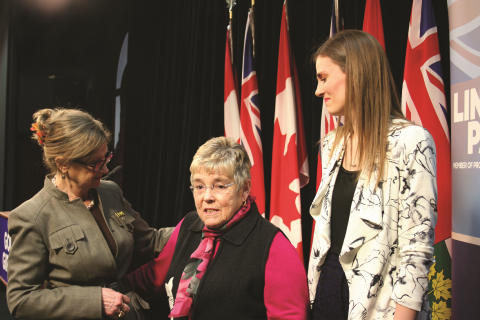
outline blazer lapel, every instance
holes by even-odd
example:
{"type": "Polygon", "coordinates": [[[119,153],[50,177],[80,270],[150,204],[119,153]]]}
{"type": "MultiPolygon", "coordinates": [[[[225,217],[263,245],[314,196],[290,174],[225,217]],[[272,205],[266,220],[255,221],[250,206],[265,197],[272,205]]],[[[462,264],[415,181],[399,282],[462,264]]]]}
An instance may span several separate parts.
{"type": "Polygon", "coordinates": [[[375,189],[376,175],[371,176],[371,180],[367,186],[364,179],[360,178],[355,191],[349,220],[340,258],[341,262],[352,261],[358,250],[362,245],[376,236],[383,228],[383,214],[382,210],[383,194],[382,183],[375,189]]]}
{"type": "Polygon", "coordinates": [[[321,184],[310,209],[310,213],[315,220],[314,242],[312,245],[312,254],[322,262],[323,262],[323,258],[331,245],[330,235],[331,207],[332,193],[337,175],[341,164],[344,152],[343,141],[342,141],[333,155],[322,175],[321,184]]]}

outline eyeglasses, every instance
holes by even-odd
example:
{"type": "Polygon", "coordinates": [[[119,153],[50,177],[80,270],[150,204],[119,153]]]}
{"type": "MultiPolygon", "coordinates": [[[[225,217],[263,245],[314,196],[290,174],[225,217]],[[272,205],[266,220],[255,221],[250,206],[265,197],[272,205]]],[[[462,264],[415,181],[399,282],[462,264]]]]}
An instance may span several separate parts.
{"type": "Polygon", "coordinates": [[[207,188],[211,188],[213,193],[220,194],[226,194],[228,191],[228,187],[229,187],[235,184],[236,183],[225,184],[217,183],[211,186],[207,186],[203,184],[198,184],[189,187],[195,196],[196,195],[201,195],[205,193],[207,189],[207,188]]]}
{"type": "Polygon", "coordinates": [[[99,171],[102,167],[110,162],[113,156],[113,152],[110,151],[105,154],[105,159],[94,164],[87,164],[77,160],[72,161],[75,162],[85,166],[93,168],[93,171],[94,173],[99,171]]]}

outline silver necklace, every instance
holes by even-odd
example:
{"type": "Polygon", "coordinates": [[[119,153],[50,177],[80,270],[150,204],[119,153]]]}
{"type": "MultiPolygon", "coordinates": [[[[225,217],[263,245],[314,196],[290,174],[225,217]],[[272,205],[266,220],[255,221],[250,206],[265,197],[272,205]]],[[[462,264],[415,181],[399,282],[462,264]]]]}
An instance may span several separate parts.
{"type": "MultiPolygon", "coordinates": [[[[95,204],[94,199],[94,197],[92,193],[91,188],[88,193],[91,201],[89,205],[85,207],[89,210],[91,210],[95,204]]],[[[55,175],[51,180],[55,187],[58,188],[56,184],[56,179],[57,175],[55,175]]]]}

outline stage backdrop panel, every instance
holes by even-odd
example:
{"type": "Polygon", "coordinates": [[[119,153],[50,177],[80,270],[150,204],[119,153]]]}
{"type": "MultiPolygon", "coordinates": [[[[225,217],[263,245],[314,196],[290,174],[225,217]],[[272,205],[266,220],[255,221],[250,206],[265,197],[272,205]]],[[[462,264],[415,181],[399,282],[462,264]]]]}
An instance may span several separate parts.
{"type": "Polygon", "coordinates": [[[451,80],[451,103],[452,109],[451,118],[452,178],[452,218],[453,258],[452,319],[478,319],[480,315],[477,308],[480,279],[478,268],[480,253],[480,142],[480,46],[478,40],[480,36],[480,2],[476,0],[449,0],[449,7],[451,80]],[[477,262],[472,261],[476,256],[477,262]]]}

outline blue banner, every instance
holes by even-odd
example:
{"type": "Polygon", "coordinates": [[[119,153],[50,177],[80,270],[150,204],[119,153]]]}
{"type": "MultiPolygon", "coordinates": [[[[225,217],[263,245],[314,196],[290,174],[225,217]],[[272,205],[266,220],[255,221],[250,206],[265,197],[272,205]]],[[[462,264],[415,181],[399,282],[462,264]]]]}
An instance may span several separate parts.
{"type": "Polygon", "coordinates": [[[0,215],[0,231],[1,239],[2,261],[2,267],[0,270],[0,278],[2,278],[6,283],[7,281],[7,275],[8,257],[10,252],[11,246],[11,242],[12,242],[10,237],[8,234],[8,220],[4,217],[0,215]]]}

